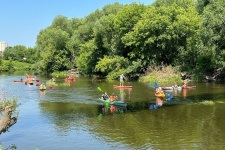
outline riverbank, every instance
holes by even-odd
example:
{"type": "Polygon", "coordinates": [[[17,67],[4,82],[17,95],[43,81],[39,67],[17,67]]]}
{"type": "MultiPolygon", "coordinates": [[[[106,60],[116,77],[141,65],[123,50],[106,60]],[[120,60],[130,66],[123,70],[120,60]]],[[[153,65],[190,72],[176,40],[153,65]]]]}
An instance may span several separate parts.
{"type": "Polygon", "coordinates": [[[28,70],[32,70],[34,69],[33,65],[35,64],[33,64],[22,62],[7,60],[2,60],[1,63],[0,67],[0,71],[5,72],[14,70],[18,71],[22,71],[22,70],[26,71],[28,70]]]}

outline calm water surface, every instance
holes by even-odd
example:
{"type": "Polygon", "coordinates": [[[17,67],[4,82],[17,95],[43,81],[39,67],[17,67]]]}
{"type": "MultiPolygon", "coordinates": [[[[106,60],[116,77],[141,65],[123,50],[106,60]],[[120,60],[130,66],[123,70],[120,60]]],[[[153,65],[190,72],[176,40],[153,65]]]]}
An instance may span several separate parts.
{"type": "MultiPolygon", "coordinates": [[[[23,82],[14,83],[13,80],[19,80],[25,74],[19,73],[12,74],[0,74],[0,88],[1,92],[6,91],[9,96],[14,96],[18,97],[19,109],[19,121],[6,132],[0,135],[0,141],[4,147],[15,144],[18,150],[31,150],[37,148],[40,150],[56,150],[93,149],[120,149],[124,150],[137,149],[225,149],[225,85],[212,83],[189,83],[189,85],[197,85],[196,89],[183,90],[177,91],[168,91],[167,94],[173,94],[173,100],[167,100],[167,96],[163,101],[154,97],[155,89],[150,88],[148,84],[140,83],[136,81],[126,81],[125,84],[133,86],[133,89],[121,89],[113,88],[113,85],[118,85],[119,81],[110,81],[100,80],[94,81],[90,78],[79,76],[75,82],[65,83],[63,79],[58,79],[52,90],[47,86],[47,91],[40,91],[35,84],[31,86],[27,85],[23,82]],[[127,107],[122,107],[104,106],[98,99],[102,93],[96,87],[100,87],[109,94],[114,93],[118,95],[118,99],[128,103],[127,107]],[[156,109],[148,109],[155,104],[164,104],[156,109]],[[123,95],[118,94],[123,91],[123,95]]],[[[49,81],[49,77],[41,76],[36,76],[42,82],[49,81]]],[[[170,86],[171,84],[167,83],[159,86],[170,86]]]]}

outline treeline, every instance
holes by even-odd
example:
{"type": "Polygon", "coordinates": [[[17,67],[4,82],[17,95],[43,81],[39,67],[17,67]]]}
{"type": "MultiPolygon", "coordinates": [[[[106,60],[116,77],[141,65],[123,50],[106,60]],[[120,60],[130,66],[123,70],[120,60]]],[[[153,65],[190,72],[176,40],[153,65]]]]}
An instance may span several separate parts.
{"type": "Polygon", "coordinates": [[[12,60],[16,61],[29,63],[33,64],[37,62],[40,58],[40,52],[35,48],[26,48],[25,46],[21,45],[17,45],[13,47],[6,47],[6,49],[4,51],[3,59],[6,60],[12,60]]]}
{"type": "Polygon", "coordinates": [[[26,48],[25,46],[21,45],[17,45],[13,47],[6,47],[6,48],[3,53],[3,55],[4,56],[0,57],[0,71],[20,70],[30,70],[33,68],[37,69],[38,63],[41,59],[40,56],[40,51],[39,51],[35,48],[26,48]],[[34,65],[31,65],[32,64],[34,65]]]}
{"type": "Polygon", "coordinates": [[[106,5],[100,10],[98,9],[82,19],[76,18],[69,19],[63,15],[56,16],[51,25],[41,31],[37,37],[36,46],[35,48],[40,57],[34,61],[39,60],[39,64],[41,71],[50,72],[66,70],[71,68],[78,67],[80,72],[84,74],[94,74],[106,76],[111,79],[116,78],[122,73],[130,77],[137,77],[142,73],[146,71],[149,66],[156,65],[170,65],[177,68],[181,71],[185,71],[194,74],[202,74],[210,72],[220,68],[224,68],[225,64],[225,1],[221,0],[157,0],[152,4],[147,6],[143,4],[139,4],[135,3],[124,5],[117,3],[106,5]]]}

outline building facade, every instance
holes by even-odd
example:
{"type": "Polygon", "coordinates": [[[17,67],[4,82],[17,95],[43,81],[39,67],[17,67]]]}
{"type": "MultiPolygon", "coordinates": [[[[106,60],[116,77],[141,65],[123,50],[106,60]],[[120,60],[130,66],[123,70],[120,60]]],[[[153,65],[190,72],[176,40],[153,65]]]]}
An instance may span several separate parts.
{"type": "Polygon", "coordinates": [[[3,51],[4,51],[7,46],[8,48],[8,44],[5,42],[0,42],[0,57],[3,53],[3,51]]]}

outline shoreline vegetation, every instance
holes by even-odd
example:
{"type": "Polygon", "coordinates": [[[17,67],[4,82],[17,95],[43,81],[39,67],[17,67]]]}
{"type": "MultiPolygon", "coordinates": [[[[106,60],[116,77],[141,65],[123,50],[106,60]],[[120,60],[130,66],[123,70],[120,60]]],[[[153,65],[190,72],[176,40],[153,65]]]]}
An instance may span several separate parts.
{"type": "Polygon", "coordinates": [[[37,36],[36,45],[32,48],[27,48],[22,45],[17,45],[13,47],[7,47],[0,58],[0,71],[19,70],[33,70],[37,73],[44,73],[54,76],[66,77],[68,73],[63,70],[70,70],[74,68],[79,68],[79,74],[84,75],[104,77],[110,80],[118,79],[119,75],[123,74],[129,79],[138,79],[142,82],[148,82],[154,80],[158,82],[175,81],[179,81],[187,79],[198,81],[217,81],[224,82],[225,74],[225,40],[223,36],[225,33],[224,27],[225,9],[225,0],[208,1],[182,0],[157,0],[153,3],[149,5],[132,2],[134,3],[124,5],[117,2],[112,4],[105,5],[102,9],[98,9],[83,18],[73,18],[69,19],[65,16],[59,15],[54,18],[51,25],[41,30],[37,36]],[[162,64],[168,67],[161,67],[162,64]]]}
{"type": "Polygon", "coordinates": [[[177,71],[175,71],[175,69],[170,66],[166,66],[168,67],[161,65],[163,66],[159,66],[149,67],[145,74],[139,78],[140,83],[141,82],[148,83],[159,82],[157,83],[174,82],[180,82],[178,83],[182,82],[181,75],[181,73],[177,71]]]}

